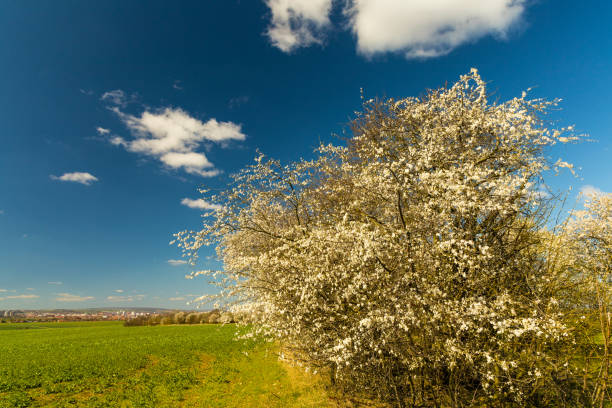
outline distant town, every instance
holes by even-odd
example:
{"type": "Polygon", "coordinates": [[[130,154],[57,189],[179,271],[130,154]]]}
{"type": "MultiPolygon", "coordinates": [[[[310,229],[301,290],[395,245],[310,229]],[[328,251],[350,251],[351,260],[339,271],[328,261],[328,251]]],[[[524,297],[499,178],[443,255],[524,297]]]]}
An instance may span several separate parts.
{"type": "Polygon", "coordinates": [[[54,322],[77,321],[101,321],[126,320],[133,319],[137,317],[145,317],[166,314],[180,311],[175,309],[149,308],[91,308],[89,309],[64,309],[42,310],[0,310],[0,323],[17,322],[54,322]]]}

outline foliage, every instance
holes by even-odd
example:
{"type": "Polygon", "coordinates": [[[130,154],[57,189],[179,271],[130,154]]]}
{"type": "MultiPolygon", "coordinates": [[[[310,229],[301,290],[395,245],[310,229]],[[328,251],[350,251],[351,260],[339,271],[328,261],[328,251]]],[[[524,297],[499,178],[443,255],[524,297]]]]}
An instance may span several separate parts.
{"type": "Polygon", "coordinates": [[[181,312],[169,313],[161,315],[139,316],[129,319],[124,322],[124,326],[152,326],[159,325],[182,324],[216,323],[228,324],[236,322],[236,316],[230,312],[226,311],[220,314],[220,311],[215,309],[207,312],[193,312],[189,313],[181,312]]]}
{"type": "Polygon", "coordinates": [[[569,351],[576,340],[556,296],[562,290],[553,277],[563,269],[551,268],[544,252],[550,237],[542,231],[548,210],[539,191],[544,170],[571,166],[561,160],[548,164],[542,153],[546,147],[575,140],[571,128],[549,129],[542,118],[557,103],[523,96],[501,103],[489,102],[484,82],[475,70],[450,87],[428,92],[424,97],[367,102],[352,124],[352,135],[346,146],[320,146],[318,158],[283,166],[260,155],[254,164],[236,175],[229,190],[208,198],[220,208],[206,214],[202,231],[177,233],[177,243],[194,264],[200,247],[214,245],[224,262],[224,271],[196,271],[192,275],[209,275],[221,287],[220,299],[249,310],[257,331],[287,343],[308,366],[328,371],[343,388],[364,390],[399,405],[538,405],[586,403],[576,381],[576,365],[569,351]]]}
{"type": "Polygon", "coordinates": [[[178,312],[174,314],[173,319],[173,323],[178,324],[184,324],[185,322],[186,316],[185,312],[178,312]]]}
{"type": "Polygon", "coordinates": [[[573,212],[562,235],[565,239],[565,251],[571,254],[571,261],[566,264],[566,268],[578,290],[574,290],[573,308],[576,330],[583,340],[580,344],[583,353],[586,357],[584,368],[584,382],[591,385],[591,400],[603,407],[605,401],[611,401],[610,389],[610,352],[611,320],[610,307],[612,300],[612,235],[612,194],[591,194],[586,197],[583,210],[573,212]]]}

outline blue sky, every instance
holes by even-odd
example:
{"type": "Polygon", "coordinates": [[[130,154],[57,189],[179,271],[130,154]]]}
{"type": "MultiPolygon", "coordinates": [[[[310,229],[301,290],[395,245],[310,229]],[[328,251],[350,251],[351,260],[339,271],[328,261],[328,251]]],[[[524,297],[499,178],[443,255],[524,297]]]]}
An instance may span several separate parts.
{"type": "MultiPolygon", "coordinates": [[[[611,129],[612,125],[612,34],[609,26],[612,8],[607,2],[464,0],[371,0],[335,1],[329,0],[107,1],[5,1],[0,4],[0,108],[0,309],[117,306],[185,307],[186,300],[211,290],[204,281],[183,279],[190,268],[177,262],[181,253],[169,244],[173,232],[200,226],[198,203],[197,187],[224,188],[231,173],[250,163],[257,149],[284,162],[310,156],[320,141],[333,141],[360,106],[360,88],[366,97],[410,97],[452,81],[476,66],[500,100],[511,98],[530,86],[534,97],[562,98],[561,110],[551,116],[562,125],[575,124],[578,131],[588,133],[593,142],[556,148],[547,152],[553,160],[561,157],[581,168],[578,178],[566,174],[546,179],[557,190],[589,188],[612,191],[611,129]]],[[[219,268],[209,252],[204,254],[200,267],[219,268]]]]}

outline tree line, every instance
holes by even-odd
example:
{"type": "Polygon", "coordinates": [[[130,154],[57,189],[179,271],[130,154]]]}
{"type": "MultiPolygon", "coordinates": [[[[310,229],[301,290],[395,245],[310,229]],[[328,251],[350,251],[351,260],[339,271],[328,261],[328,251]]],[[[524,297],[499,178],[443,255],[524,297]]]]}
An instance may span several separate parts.
{"type": "Polygon", "coordinates": [[[150,326],[165,325],[188,324],[227,324],[236,322],[236,317],[232,312],[215,309],[214,310],[203,312],[176,312],[161,314],[157,314],[146,316],[139,316],[129,319],[124,322],[124,326],[150,326]]]}

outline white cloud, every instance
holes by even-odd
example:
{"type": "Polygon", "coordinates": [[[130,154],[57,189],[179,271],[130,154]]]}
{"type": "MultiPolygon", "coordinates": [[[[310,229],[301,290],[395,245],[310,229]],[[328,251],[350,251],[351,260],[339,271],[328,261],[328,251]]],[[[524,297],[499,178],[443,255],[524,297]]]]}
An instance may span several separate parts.
{"type": "Polygon", "coordinates": [[[5,289],[1,289],[0,287],[0,292],[6,292],[9,290],[5,289]]]}
{"type": "Polygon", "coordinates": [[[121,289],[118,289],[113,292],[119,293],[123,293],[125,291],[121,289]]]}
{"type": "Polygon", "coordinates": [[[175,80],[173,84],[173,88],[177,90],[183,90],[183,86],[181,85],[182,81],[178,80],[175,80]]]}
{"type": "Polygon", "coordinates": [[[329,15],[332,7],[332,0],[266,0],[266,4],[269,8],[272,16],[270,25],[268,26],[267,35],[274,46],[285,52],[289,52],[297,48],[308,46],[314,43],[322,43],[322,31],[330,25],[329,15]]]}
{"type": "Polygon", "coordinates": [[[99,135],[103,135],[102,136],[110,133],[110,130],[105,128],[99,127],[97,127],[96,130],[99,135]]]}
{"type": "Polygon", "coordinates": [[[65,173],[61,176],[50,175],[50,178],[54,180],[79,183],[85,185],[91,185],[93,182],[98,181],[98,178],[91,174],[87,172],[74,172],[70,173],[65,173]]]}
{"type": "Polygon", "coordinates": [[[173,152],[164,154],[159,158],[163,163],[172,168],[179,168],[183,167],[187,169],[200,169],[214,166],[208,160],[204,154],[193,152],[183,153],[173,152]]]}
{"type": "Polygon", "coordinates": [[[121,146],[125,148],[126,148],[129,146],[127,142],[122,137],[116,136],[112,136],[114,137],[110,138],[110,143],[117,146],[121,146]]]}
{"type": "Polygon", "coordinates": [[[344,13],[349,15],[351,28],[357,39],[357,47],[360,53],[368,55],[386,52],[401,52],[408,58],[419,58],[434,57],[446,54],[458,46],[489,34],[504,36],[509,28],[519,20],[524,10],[525,0],[352,0],[344,13]]]}
{"type": "Polygon", "coordinates": [[[580,193],[585,196],[589,197],[590,196],[595,196],[608,194],[609,193],[605,192],[598,188],[591,185],[585,185],[580,189],[580,193]]]}
{"type": "Polygon", "coordinates": [[[220,205],[207,202],[203,199],[196,199],[184,198],[183,198],[180,203],[190,208],[204,210],[218,210],[222,208],[220,205]]]}
{"type": "Polygon", "coordinates": [[[81,296],[68,293],[57,293],[58,297],[54,299],[59,302],[81,302],[85,301],[94,300],[95,298],[91,296],[81,296]]]}
{"type": "Polygon", "coordinates": [[[40,297],[39,295],[31,294],[24,294],[20,295],[13,295],[7,296],[0,298],[0,300],[9,299],[35,299],[40,297]]]}
{"type": "Polygon", "coordinates": [[[208,177],[216,176],[219,172],[203,153],[195,151],[205,141],[219,143],[224,143],[231,140],[244,140],[246,136],[242,133],[240,125],[230,122],[219,122],[213,118],[204,123],[179,108],[167,108],[158,112],[144,111],[140,117],[123,113],[118,107],[110,109],[117,114],[135,137],[130,141],[120,137],[113,137],[110,143],[123,147],[129,151],[155,157],[168,167],[174,169],[182,169],[188,173],[208,177]]]}
{"type": "Polygon", "coordinates": [[[121,105],[121,106],[125,105],[126,99],[126,95],[124,91],[117,89],[119,90],[114,90],[106,92],[102,95],[100,99],[104,101],[109,102],[116,105],[121,105]]]}
{"type": "Polygon", "coordinates": [[[242,95],[242,96],[235,97],[230,99],[228,103],[228,105],[230,109],[234,109],[239,107],[249,102],[250,97],[246,95],[242,95]]]}
{"type": "Polygon", "coordinates": [[[140,301],[144,299],[146,295],[131,295],[123,296],[111,295],[106,298],[107,301],[116,302],[125,302],[140,301]]]}
{"type": "Polygon", "coordinates": [[[184,260],[180,260],[170,259],[166,262],[172,266],[178,266],[187,264],[188,262],[184,260]]]}
{"type": "Polygon", "coordinates": [[[61,285],[64,283],[60,281],[49,281],[51,282],[47,282],[47,284],[52,285],[61,285]]]}
{"type": "Polygon", "coordinates": [[[171,297],[167,300],[172,301],[184,301],[186,300],[185,297],[184,297],[178,296],[180,297],[171,297]]]}
{"type": "Polygon", "coordinates": [[[322,42],[322,32],[331,25],[329,18],[333,4],[343,4],[343,14],[349,21],[339,23],[344,27],[349,28],[355,36],[359,53],[369,56],[380,53],[393,52],[402,53],[408,58],[426,58],[444,55],[461,45],[488,35],[505,36],[510,28],[520,21],[527,0],[344,0],[265,0],[272,17],[267,33],[273,45],[285,52],[289,52],[297,48],[322,42]]]}

